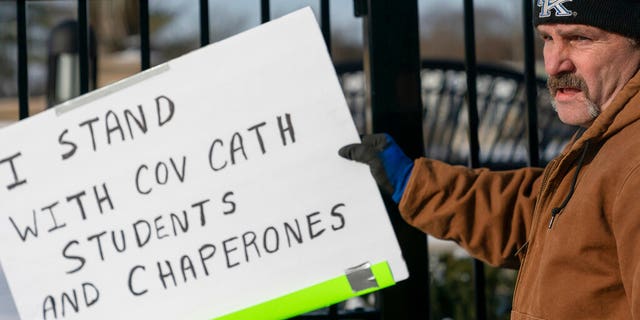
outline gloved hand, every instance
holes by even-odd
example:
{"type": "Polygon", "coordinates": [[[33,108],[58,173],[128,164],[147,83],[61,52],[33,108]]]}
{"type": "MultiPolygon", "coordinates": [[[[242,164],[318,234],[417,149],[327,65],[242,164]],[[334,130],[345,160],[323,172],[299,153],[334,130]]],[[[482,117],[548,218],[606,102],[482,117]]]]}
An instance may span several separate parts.
{"type": "Polygon", "coordinates": [[[362,136],[362,143],[352,144],[344,146],[338,151],[339,155],[345,158],[368,164],[374,178],[381,189],[391,195],[393,200],[397,203],[399,203],[407,183],[413,167],[413,161],[407,157],[389,134],[374,134],[362,136]]]}

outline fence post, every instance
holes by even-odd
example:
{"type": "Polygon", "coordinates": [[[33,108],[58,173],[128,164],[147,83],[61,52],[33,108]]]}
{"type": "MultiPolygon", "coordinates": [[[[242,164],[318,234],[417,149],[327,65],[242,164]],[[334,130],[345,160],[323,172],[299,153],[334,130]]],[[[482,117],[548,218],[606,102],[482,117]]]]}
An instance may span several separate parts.
{"type": "MultiPolygon", "coordinates": [[[[422,124],[418,12],[417,0],[394,1],[380,0],[366,0],[366,13],[363,17],[365,45],[364,63],[368,92],[372,113],[372,126],[374,132],[386,132],[392,135],[410,157],[415,158],[424,155],[422,124]]],[[[387,208],[410,273],[409,279],[381,292],[382,303],[381,308],[382,319],[429,319],[429,304],[428,257],[426,235],[410,226],[402,220],[395,204],[387,199],[387,208]]],[[[362,10],[362,3],[356,3],[358,7],[362,10]]]]}
{"type": "Polygon", "coordinates": [[[320,14],[321,28],[323,35],[329,54],[331,55],[332,51],[331,31],[330,16],[330,4],[329,0],[320,0],[320,14]]]}
{"type": "Polygon", "coordinates": [[[29,103],[28,68],[27,49],[26,4],[25,0],[18,0],[16,3],[17,29],[18,43],[17,53],[18,57],[18,69],[19,109],[19,119],[26,119],[29,115],[29,103]]]}
{"type": "Polygon", "coordinates": [[[210,43],[209,20],[209,0],[200,0],[200,5],[199,9],[200,13],[200,46],[203,47],[210,43]]]}
{"type": "Polygon", "coordinates": [[[140,37],[140,52],[141,56],[140,60],[141,64],[141,71],[148,70],[151,66],[151,59],[150,36],[150,29],[149,8],[149,4],[148,0],[139,0],[139,15],[140,37]]]}
{"type": "MultiPolygon", "coordinates": [[[[466,92],[468,124],[469,148],[469,166],[472,168],[480,168],[479,124],[479,120],[477,98],[477,64],[475,40],[474,5],[473,0],[464,0],[465,51],[465,61],[467,92],[466,92]]],[[[474,258],[473,263],[474,295],[476,320],[483,320],[487,319],[486,304],[486,284],[484,263],[474,258]]]]}
{"type": "Polygon", "coordinates": [[[271,20],[270,5],[270,0],[261,0],[261,22],[264,23],[268,22],[271,20]]]}
{"type": "Polygon", "coordinates": [[[80,90],[80,94],[84,94],[90,91],[89,84],[89,34],[88,11],[88,0],[78,0],[77,4],[77,8],[78,21],[77,25],[79,65],[79,74],[80,80],[79,84],[80,90]]]}
{"type": "Polygon", "coordinates": [[[536,167],[540,165],[537,111],[537,91],[536,80],[535,57],[535,52],[534,31],[532,19],[533,11],[533,3],[529,0],[523,0],[523,21],[524,49],[525,59],[524,59],[526,95],[527,117],[527,130],[529,157],[528,165],[536,167]]]}

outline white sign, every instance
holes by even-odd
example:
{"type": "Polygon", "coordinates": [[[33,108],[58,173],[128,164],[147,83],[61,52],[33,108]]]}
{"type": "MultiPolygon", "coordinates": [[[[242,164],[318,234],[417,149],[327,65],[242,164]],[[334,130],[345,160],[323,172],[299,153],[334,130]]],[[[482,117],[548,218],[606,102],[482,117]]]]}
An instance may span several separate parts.
{"type": "Polygon", "coordinates": [[[388,262],[396,282],[409,276],[376,186],[366,167],[337,156],[339,147],[359,140],[312,11],[304,9],[229,39],[198,50],[126,80],[56,107],[0,130],[0,259],[19,313],[22,319],[206,319],[226,314],[344,275],[346,269],[364,263],[388,262]]]}

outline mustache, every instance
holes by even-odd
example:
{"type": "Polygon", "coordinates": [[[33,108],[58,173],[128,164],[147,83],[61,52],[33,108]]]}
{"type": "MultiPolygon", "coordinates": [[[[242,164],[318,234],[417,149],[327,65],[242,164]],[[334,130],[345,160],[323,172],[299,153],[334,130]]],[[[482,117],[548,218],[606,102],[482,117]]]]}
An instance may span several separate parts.
{"type": "Polygon", "coordinates": [[[578,89],[584,92],[588,97],[588,88],[585,80],[581,77],[577,75],[570,73],[565,73],[555,76],[549,76],[547,80],[547,87],[553,97],[560,88],[569,88],[578,89]]]}

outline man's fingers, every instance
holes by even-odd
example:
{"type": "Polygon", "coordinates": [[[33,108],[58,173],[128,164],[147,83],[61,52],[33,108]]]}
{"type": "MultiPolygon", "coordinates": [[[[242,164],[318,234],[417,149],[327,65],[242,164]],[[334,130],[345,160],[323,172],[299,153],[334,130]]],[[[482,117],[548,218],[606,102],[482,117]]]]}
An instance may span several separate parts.
{"type": "MultiPolygon", "coordinates": [[[[407,158],[404,162],[406,157],[400,148],[388,134],[374,134],[372,135],[366,135],[361,137],[362,143],[349,144],[339,149],[338,153],[342,157],[369,165],[371,172],[379,187],[387,193],[393,195],[394,193],[395,182],[394,177],[400,172],[398,168],[404,168],[413,163],[407,158]]],[[[393,198],[397,202],[400,200],[393,198]]],[[[400,187],[404,188],[404,184],[400,187]]]]}
{"type": "Polygon", "coordinates": [[[373,134],[371,135],[367,135],[361,136],[362,143],[357,143],[344,146],[338,151],[339,155],[345,158],[366,163],[370,163],[377,155],[377,153],[383,151],[388,144],[389,138],[387,134],[373,134]]]}
{"type": "Polygon", "coordinates": [[[379,134],[366,135],[362,137],[362,144],[370,146],[372,148],[377,151],[382,151],[387,145],[390,137],[386,134],[383,133],[379,134]]]}
{"type": "Polygon", "coordinates": [[[369,164],[372,160],[376,158],[377,153],[374,149],[367,145],[360,143],[347,145],[339,149],[338,154],[345,158],[356,161],[369,164]]]}

